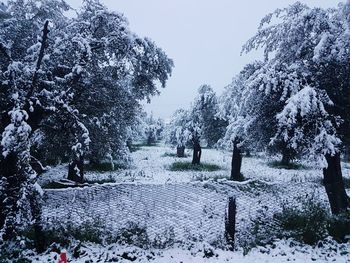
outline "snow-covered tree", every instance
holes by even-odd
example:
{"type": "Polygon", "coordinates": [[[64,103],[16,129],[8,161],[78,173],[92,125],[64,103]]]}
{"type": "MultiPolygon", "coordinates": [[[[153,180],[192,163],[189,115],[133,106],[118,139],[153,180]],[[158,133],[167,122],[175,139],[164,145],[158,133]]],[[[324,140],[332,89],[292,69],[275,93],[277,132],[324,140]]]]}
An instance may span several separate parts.
{"type": "Polygon", "coordinates": [[[6,10],[6,15],[1,16],[0,42],[1,59],[0,92],[1,110],[0,129],[1,139],[0,154],[0,164],[2,192],[0,203],[0,237],[4,240],[15,240],[17,236],[19,227],[23,224],[24,215],[28,215],[28,210],[37,235],[37,247],[42,250],[41,221],[41,214],[38,198],[42,192],[36,181],[36,174],[31,165],[31,149],[41,122],[51,116],[60,116],[65,122],[70,123],[70,127],[73,133],[70,143],[72,154],[78,158],[87,150],[89,142],[89,135],[87,130],[80,120],[78,111],[70,104],[72,95],[68,87],[72,81],[77,81],[83,73],[79,65],[74,63],[68,64],[64,61],[63,56],[57,55],[67,47],[57,45],[61,35],[61,30],[67,26],[67,20],[62,13],[68,10],[68,5],[63,1],[9,1],[6,10]],[[58,76],[60,66],[66,67],[66,74],[58,76]]]}
{"type": "Polygon", "coordinates": [[[218,116],[219,108],[218,102],[215,91],[207,84],[201,86],[198,90],[198,94],[194,102],[192,111],[194,111],[196,115],[198,115],[202,130],[202,137],[206,142],[208,147],[213,147],[223,135],[226,127],[226,122],[218,116]]]}
{"type": "Polygon", "coordinates": [[[170,122],[167,124],[166,129],[166,143],[171,145],[177,149],[177,156],[180,157],[184,157],[185,155],[185,148],[189,141],[190,132],[187,128],[187,125],[189,116],[189,112],[183,109],[179,109],[175,111],[175,112],[172,116],[170,122]]]}
{"type": "Polygon", "coordinates": [[[150,116],[146,116],[145,123],[144,132],[144,136],[147,142],[147,145],[151,145],[155,143],[163,138],[164,125],[165,125],[163,120],[160,118],[154,118],[152,114],[150,116]]]}
{"type": "Polygon", "coordinates": [[[135,123],[140,106],[140,101],[145,99],[149,101],[152,96],[159,93],[156,83],[160,83],[164,87],[171,72],[172,62],[161,49],[156,46],[151,40],[141,38],[129,31],[128,22],[122,14],[111,12],[98,1],[85,1],[83,9],[79,12],[75,22],[73,32],[79,32],[75,37],[84,39],[89,48],[89,75],[77,93],[76,100],[77,107],[82,114],[86,115],[85,124],[91,132],[91,141],[89,159],[96,162],[106,159],[119,160],[127,155],[126,141],[128,137],[127,129],[135,123]]]}
{"type": "Polygon", "coordinates": [[[40,231],[40,207],[37,194],[42,192],[36,181],[36,174],[31,163],[43,148],[47,151],[53,150],[54,154],[61,154],[69,160],[69,178],[79,181],[83,180],[84,157],[92,158],[94,154],[100,158],[114,158],[121,155],[120,151],[126,148],[127,128],[134,123],[136,114],[140,107],[140,100],[149,100],[151,96],[158,93],[158,81],[164,87],[167,79],[171,72],[172,62],[151,40],[139,38],[129,31],[127,22],[123,15],[108,11],[98,0],[84,1],[84,5],[75,18],[69,19],[63,15],[70,7],[63,1],[33,0],[23,1],[10,1],[1,16],[0,41],[0,132],[1,136],[0,157],[1,192],[0,197],[0,237],[4,240],[14,240],[23,221],[26,211],[32,211],[30,215],[36,231],[40,231]]]}
{"type": "MultiPolygon", "coordinates": [[[[266,62],[262,68],[248,80],[246,95],[248,97],[257,92],[251,86],[258,86],[263,95],[258,101],[272,96],[276,102],[285,104],[282,109],[276,116],[277,128],[270,142],[271,146],[280,143],[285,144],[287,148],[304,156],[309,156],[317,160],[324,167],[324,182],[333,213],[338,213],[348,208],[350,203],[345,191],[340,168],[341,134],[340,124],[344,117],[337,108],[342,107],[347,104],[339,101],[338,97],[347,96],[349,84],[339,85],[339,81],[334,81],[339,76],[330,76],[327,68],[332,66],[320,63],[327,52],[329,57],[338,52],[332,43],[339,43],[342,34],[348,36],[347,29],[349,25],[347,20],[348,14],[347,4],[336,9],[309,8],[298,2],[284,9],[279,9],[265,17],[261,22],[258,33],[248,41],[242,50],[249,51],[255,48],[263,48],[265,54],[266,62]],[[333,86],[327,84],[323,81],[325,77],[333,86]]],[[[257,113],[249,115],[260,122],[257,113]]],[[[346,50],[345,45],[339,45],[340,50],[346,50]]]]}

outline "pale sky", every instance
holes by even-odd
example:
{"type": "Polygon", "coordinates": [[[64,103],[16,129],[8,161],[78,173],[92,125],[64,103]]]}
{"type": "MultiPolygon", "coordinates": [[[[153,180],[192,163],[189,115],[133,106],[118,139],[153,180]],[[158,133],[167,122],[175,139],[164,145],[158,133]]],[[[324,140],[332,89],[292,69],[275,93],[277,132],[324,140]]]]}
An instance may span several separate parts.
{"type": "MultiPolygon", "coordinates": [[[[260,57],[258,52],[240,56],[241,46],[257,32],[257,28],[262,17],[278,8],[285,7],[295,2],[295,0],[249,0],[244,1],[238,0],[185,0],[101,0],[111,10],[124,13],[130,23],[130,29],[139,35],[149,37],[174,60],[175,67],[165,89],[161,89],[161,95],[152,99],[151,104],[146,105],[146,109],[157,117],[168,118],[179,107],[189,107],[190,103],[194,98],[198,89],[201,84],[210,84],[219,95],[224,87],[230,83],[233,76],[241,70],[244,65],[260,57]]],[[[311,7],[335,7],[342,0],[299,0],[311,7]]],[[[81,0],[66,0],[70,4],[76,8],[81,5],[81,0]]]]}

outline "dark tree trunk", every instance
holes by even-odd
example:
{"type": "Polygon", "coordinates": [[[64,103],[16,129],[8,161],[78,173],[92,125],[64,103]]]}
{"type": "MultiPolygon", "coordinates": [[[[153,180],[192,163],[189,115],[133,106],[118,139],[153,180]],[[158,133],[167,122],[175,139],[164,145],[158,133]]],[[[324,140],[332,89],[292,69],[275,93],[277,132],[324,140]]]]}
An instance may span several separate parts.
{"type": "Polygon", "coordinates": [[[150,146],[156,142],[156,141],[153,135],[149,135],[147,138],[147,145],[150,146]]]}
{"type": "Polygon", "coordinates": [[[200,163],[201,155],[201,147],[199,143],[199,140],[195,139],[194,141],[193,139],[193,155],[192,164],[197,165],[201,164],[200,163]]]}
{"type": "Polygon", "coordinates": [[[128,148],[131,153],[132,150],[132,139],[130,138],[128,138],[126,142],[128,148]]]}
{"type": "Polygon", "coordinates": [[[68,179],[78,183],[83,183],[84,179],[84,160],[83,156],[79,157],[80,158],[75,159],[69,163],[68,172],[68,179]]]}
{"type": "Polygon", "coordinates": [[[342,175],[340,159],[340,153],[338,153],[333,156],[329,155],[325,156],[327,161],[328,167],[323,169],[324,180],[324,184],[329,201],[332,213],[334,214],[338,214],[342,212],[347,210],[350,206],[350,200],[346,193],[342,175]]]}
{"type": "Polygon", "coordinates": [[[233,144],[233,152],[231,166],[231,177],[230,179],[234,181],[241,181],[242,179],[241,171],[242,157],[241,150],[240,150],[237,145],[239,143],[235,141],[233,144]]]}
{"type": "Polygon", "coordinates": [[[285,150],[282,154],[282,158],[281,163],[282,165],[286,165],[286,166],[290,165],[291,158],[289,153],[286,151],[285,150]]]}
{"type": "Polygon", "coordinates": [[[178,146],[177,149],[177,157],[183,158],[184,156],[185,158],[185,147],[183,146],[178,146]]]}

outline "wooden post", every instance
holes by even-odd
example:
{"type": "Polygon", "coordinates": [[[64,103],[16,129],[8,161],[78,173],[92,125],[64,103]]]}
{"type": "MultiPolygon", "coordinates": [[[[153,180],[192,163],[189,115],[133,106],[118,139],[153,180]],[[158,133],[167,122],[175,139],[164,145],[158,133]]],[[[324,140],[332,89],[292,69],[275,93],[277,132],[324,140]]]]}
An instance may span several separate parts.
{"type": "Polygon", "coordinates": [[[229,197],[228,204],[228,210],[227,208],[225,219],[226,219],[225,226],[225,234],[226,240],[229,246],[232,251],[234,250],[235,236],[236,213],[236,199],[233,197],[229,197]]]}

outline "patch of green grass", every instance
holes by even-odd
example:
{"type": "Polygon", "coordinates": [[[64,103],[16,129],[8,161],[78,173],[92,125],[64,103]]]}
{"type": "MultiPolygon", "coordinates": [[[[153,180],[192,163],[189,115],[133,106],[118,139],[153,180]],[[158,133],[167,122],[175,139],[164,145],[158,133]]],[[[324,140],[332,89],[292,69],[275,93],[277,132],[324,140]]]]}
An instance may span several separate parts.
{"type": "Polygon", "coordinates": [[[147,144],[147,142],[142,142],[138,143],[132,144],[130,148],[129,149],[131,153],[141,150],[144,147],[154,147],[158,146],[158,143],[147,144]]]}
{"type": "Polygon", "coordinates": [[[190,162],[174,162],[169,168],[170,171],[206,171],[211,172],[221,170],[221,167],[217,165],[214,164],[202,163],[198,165],[194,165],[190,162]]]}
{"type": "Polygon", "coordinates": [[[270,167],[280,169],[297,170],[305,170],[308,168],[304,166],[304,165],[296,163],[283,164],[279,161],[271,161],[273,162],[269,162],[268,165],[270,167]]]}
{"type": "Polygon", "coordinates": [[[167,157],[182,158],[186,158],[189,156],[186,154],[185,153],[184,157],[178,157],[176,153],[171,153],[167,152],[162,155],[160,156],[163,157],[167,157]]]}
{"type": "Polygon", "coordinates": [[[162,153],[161,157],[177,157],[177,154],[175,153],[169,153],[167,152],[163,154],[162,153]]]}

